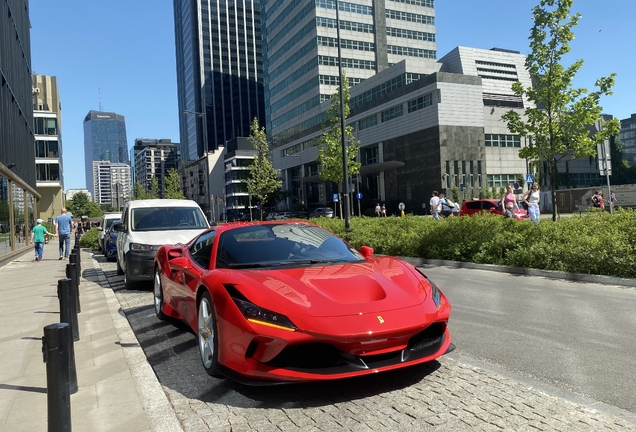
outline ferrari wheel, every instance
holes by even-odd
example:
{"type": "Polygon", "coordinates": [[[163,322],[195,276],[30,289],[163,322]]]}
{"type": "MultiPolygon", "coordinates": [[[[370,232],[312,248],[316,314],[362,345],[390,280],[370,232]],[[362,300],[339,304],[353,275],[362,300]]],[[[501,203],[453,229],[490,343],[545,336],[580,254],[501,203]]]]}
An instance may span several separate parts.
{"type": "Polygon", "coordinates": [[[200,354],[205,371],[212,376],[219,376],[217,372],[218,366],[218,340],[216,323],[216,319],[212,302],[209,293],[205,292],[200,300],[198,316],[198,329],[197,334],[200,354]]]}
{"type": "Polygon", "coordinates": [[[156,315],[159,320],[165,320],[167,317],[162,310],[164,302],[163,299],[163,292],[161,282],[161,278],[160,273],[158,267],[155,271],[154,286],[154,301],[155,311],[156,315]]]}

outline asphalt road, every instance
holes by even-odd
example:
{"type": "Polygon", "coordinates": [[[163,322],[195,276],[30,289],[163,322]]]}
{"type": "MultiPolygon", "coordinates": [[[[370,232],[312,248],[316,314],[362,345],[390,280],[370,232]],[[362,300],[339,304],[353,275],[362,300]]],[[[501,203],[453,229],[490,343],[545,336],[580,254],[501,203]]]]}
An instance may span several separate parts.
{"type": "Polygon", "coordinates": [[[462,354],[492,364],[636,413],[636,289],[632,288],[517,275],[481,270],[426,266],[421,267],[438,285],[449,299],[453,307],[449,327],[455,343],[462,354]]]}

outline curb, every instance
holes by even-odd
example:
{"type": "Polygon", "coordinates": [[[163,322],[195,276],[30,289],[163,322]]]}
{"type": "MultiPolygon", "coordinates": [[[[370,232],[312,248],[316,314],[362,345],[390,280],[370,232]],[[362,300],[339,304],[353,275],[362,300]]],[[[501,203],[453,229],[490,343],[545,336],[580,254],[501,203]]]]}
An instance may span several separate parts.
{"type": "Polygon", "coordinates": [[[173,408],[146,357],[123,311],[117,298],[99,264],[83,249],[82,263],[90,259],[92,267],[96,272],[101,287],[108,287],[103,290],[106,301],[114,326],[122,347],[126,347],[123,351],[144,410],[153,432],[183,432],[183,428],[178,420],[173,408]]]}
{"type": "Polygon", "coordinates": [[[615,277],[610,276],[564,272],[529,268],[515,267],[487,264],[480,264],[468,262],[462,262],[445,260],[427,259],[408,257],[398,257],[415,266],[423,266],[427,265],[438,266],[445,266],[453,268],[462,268],[492,271],[511,274],[569,280],[569,281],[597,283],[607,285],[613,285],[636,288],[636,279],[615,277]]]}

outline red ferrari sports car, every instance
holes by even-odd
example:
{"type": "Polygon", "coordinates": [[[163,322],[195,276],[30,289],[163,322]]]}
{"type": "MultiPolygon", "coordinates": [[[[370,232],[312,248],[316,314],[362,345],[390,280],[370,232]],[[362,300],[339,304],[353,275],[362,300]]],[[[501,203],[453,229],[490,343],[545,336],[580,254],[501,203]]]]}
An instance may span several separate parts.
{"type": "Polygon", "coordinates": [[[155,312],[159,319],[176,318],[184,321],[196,334],[204,370],[212,376],[224,375],[241,382],[254,385],[278,382],[294,382],[336,379],[379,372],[431,361],[454,349],[447,325],[451,309],[449,302],[435,284],[413,266],[395,257],[374,256],[371,248],[363,246],[359,252],[330,232],[312,223],[297,221],[273,221],[252,223],[232,223],[212,227],[188,243],[160,247],[155,258],[154,294],[155,312]]]}

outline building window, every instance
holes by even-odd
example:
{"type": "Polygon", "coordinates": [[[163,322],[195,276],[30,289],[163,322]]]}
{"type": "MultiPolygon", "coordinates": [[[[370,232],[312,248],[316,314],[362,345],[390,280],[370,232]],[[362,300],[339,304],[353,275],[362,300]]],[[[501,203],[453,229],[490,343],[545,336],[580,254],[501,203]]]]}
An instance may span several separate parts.
{"type": "Polygon", "coordinates": [[[428,94],[415,99],[408,102],[408,112],[410,113],[424,108],[432,105],[432,94],[428,94]]]}
{"type": "Polygon", "coordinates": [[[521,147],[520,140],[520,136],[518,135],[491,134],[485,134],[485,147],[521,147]]]}
{"type": "Polygon", "coordinates": [[[382,112],[382,122],[385,122],[396,118],[402,116],[403,112],[403,110],[402,105],[398,105],[382,112]]]}
{"type": "Polygon", "coordinates": [[[375,114],[373,115],[360,120],[359,123],[358,129],[361,130],[377,125],[377,115],[375,114]]]}
{"type": "Polygon", "coordinates": [[[517,176],[514,174],[494,174],[490,175],[487,175],[487,183],[488,187],[504,187],[510,184],[514,184],[517,180],[517,176]]]}

